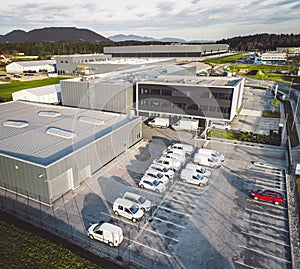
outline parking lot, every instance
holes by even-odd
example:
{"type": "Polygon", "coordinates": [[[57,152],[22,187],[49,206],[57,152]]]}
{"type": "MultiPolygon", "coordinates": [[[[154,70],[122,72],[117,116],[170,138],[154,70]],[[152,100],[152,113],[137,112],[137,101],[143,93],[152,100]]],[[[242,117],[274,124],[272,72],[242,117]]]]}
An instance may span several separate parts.
{"type": "MultiPolygon", "coordinates": [[[[87,180],[77,189],[56,202],[53,208],[54,214],[63,222],[71,224],[74,230],[86,237],[85,231],[90,224],[102,220],[109,221],[123,228],[125,240],[119,247],[111,250],[116,252],[120,255],[150,268],[242,268],[291,268],[287,207],[285,202],[283,206],[255,201],[249,197],[249,191],[256,188],[268,188],[282,191],[286,196],[284,167],[285,151],[274,147],[259,147],[220,142],[210,142],[205,144],[205,148],[212,148],[221,152],[225,155],[225,160],[221,168],[216,169],[210,168],[212,173],[207,186],[201,187],[185,183],[180,180],[179,172],[176,172],[174,179],[170,181],[166,193],[160,194],[139,188],[137,184],[154,159],[161,155],[162,151],[170,144],[182,138],[186,143],[195,144],[191,134],[163,129],[151,129],[146,126],[144,130],[151,139],[143,141],[117,158],[91,178],[87,180]],[[115,215],[112,210],[112,205],[115,199],[121,196],[127,191],[138,193],[143,195],[152,202],[153,207],[144,220],[134,223],[127,219],[115,215]],[[263,164],[254,165],[252,161],[258,161],[263,164]]],[[[186,162],[192,162],[191,155],[186,162]]],[[[95,242],[103,246],[102,242],[95,242]]]]}

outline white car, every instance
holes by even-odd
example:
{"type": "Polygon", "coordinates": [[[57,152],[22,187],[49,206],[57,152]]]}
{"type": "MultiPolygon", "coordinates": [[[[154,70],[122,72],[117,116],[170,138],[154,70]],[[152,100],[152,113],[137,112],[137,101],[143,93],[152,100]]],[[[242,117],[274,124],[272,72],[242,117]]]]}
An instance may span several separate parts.
{"type": "Polygon", "coordinates": [[[144,212],[150,210],[152,205],[151,202],[144,197],[138,194],[130,192],[126,192],[123,196],[123,200],[124,199],[128,200],[134,203],[140,207],[144,212]]]}
{"type": "Polygon", "coordinates": [[[186,159],[185,160],[185,156],[173,153],[169,153],[165,155],[163,155],[161,156],[168,159],[172,159],[180,161],[181,164],[184,164],[186,159]]]}
{"type": "Polygon", "coordinates": [[[168,177],[167,177],[158,171],[150,168],[151,169],[149,169],[145,172],[144,177],[150,177],[155,179],[165,184],[167,184],[169,180],[168,177]]]}
{"type": "Polygon", "coordinates": [[[208,178],[203,176],[198,173],[188,169],[183,169],[181,172],[181,178],[183,182],[185,182],[196,185],[201,186],[207,185],[208,183],[208,178]]]}
{"type": "Polygon", "coordinates": [[[164,156],[158,159],[156,159],[152,162],[155,164],[160,164],[165,166],[166,167],[176,171],[180,169],[181,166],[181,162],[175,159],[167,158],[164,156]]]}
{"type": "Polygon", "coordinates": [[[166,189],[165,184],[153,178],[147,177],[143,177],[140,181],[138,185],[139,185],[139,187],[148,189],[154,191],[158,193],[161,193],[165,191],[166,189]]]}
{"type": "Polygon", "coordinates": [[[174,144],[168,147],[168,149],[177,149],[184,150],[186,154],[191,155],[193,153],[194,149],[194,147],[192,145],[177,143],[174,144]]]}
{"type": "Polygon", "coordinates": [[[211,175],[211,171],[210,171],[199,165],[192,163],[190,163],[186,165],[186,169],[188,169],[198,173],[203,176],[208,177],[212,176],[211,175]]]}
{"type": "Polygon", "coordinates": [[[231,126],[225,122],[210,122],[210,123],[209,127],[212,128],[220,129],[222,130],[226,130],[230,131],[231,130],[231,126]]]}
{"type": "Polygon", "coordinates": [[[164,165],[158,164],[152,164],[149,168],[153,169],[158,171],[170,179],[174,177],[174,171],[169,168],[165,167],[164,165]]]}

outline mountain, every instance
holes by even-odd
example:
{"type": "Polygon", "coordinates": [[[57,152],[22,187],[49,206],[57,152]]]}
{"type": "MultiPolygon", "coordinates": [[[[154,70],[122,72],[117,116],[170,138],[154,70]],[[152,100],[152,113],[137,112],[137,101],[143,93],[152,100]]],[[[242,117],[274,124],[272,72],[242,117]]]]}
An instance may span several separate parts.
{"type": "Polygon", "coordinates": [[[90,30],[86,29],[81,29],[74,27],[48,27],[50,28],[35,29],[28,32],[21,30],[15,30],[4,35],[0,35],[0,43],[21,43],[34,42],[38,43],[55,42],[77,42],[81,41],[90,42],[111,42],[110,40],[90,30]]]}
{"type": "Polygon", "coordinates": [[[172,38],[168,37],[160,39],[156,39],[151,37],[134,35],[130,34],[132,35],[117,34],[119,35],[116,35],[108,37],[111,40],[117,42],[127,41],[131,41],[150,42],[154,41],[163,42],[173,42],[182,43],[186,43],[186,41],[182,39],[176,38],[172,38]]]}

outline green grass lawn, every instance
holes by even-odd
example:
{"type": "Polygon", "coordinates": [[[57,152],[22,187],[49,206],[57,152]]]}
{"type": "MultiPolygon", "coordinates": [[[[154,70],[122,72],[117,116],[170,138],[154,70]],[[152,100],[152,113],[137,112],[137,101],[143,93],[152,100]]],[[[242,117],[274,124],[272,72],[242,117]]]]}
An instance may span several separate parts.
{"type": "Polygon", "coordinates": [[[19,81],[15,80],[11,81],[8,83],[4,84],[0,84],[0,100],[5,101],[11,101],[12,99],[12,93],[18,91],[25,89],[43,86],[55,84],[58,84],[60,80],[65,79],[71,77],[67,77],[59,76],[60,77],[51,78],[47,78],[38,80],[26,81],[19,81]]]}
{"type": "Polygon", "coordinates": [[[243,58],[248,55],[250,54],[235,54],[237,55],[233,55],[224,57],[216,58],[212,58],[204,60],[205,63],[210,64],[223,64],[235,61],[239,59],[243,58]]]}
{"type": "Polygon", "coordinates": [[[101,269],[102,267],[93,263],[86,259],[76,255],[69,250],[61,246],[51,242],[39,236],[27,231],[21,229],[13,225],[0,220],[0,268],[5,269],[17,268],[23,269],[40,268],[38,269],[49,268],[70,268],[101,269]]]}
{"type": "Polygon", "coordinates": [[[273,118],[280,118],[280,113],[279,111],[275,111],[273,112],[269,110],[266,110],[262,111],[262,117],[273,118]]]}
{"type": "Polygon", "coordinates": [[[239,134],[225,130],[213,129],[211,129],[208,134],[208,137],[223,138],[223,139],[238,140],[238,138],[239,134]]]}

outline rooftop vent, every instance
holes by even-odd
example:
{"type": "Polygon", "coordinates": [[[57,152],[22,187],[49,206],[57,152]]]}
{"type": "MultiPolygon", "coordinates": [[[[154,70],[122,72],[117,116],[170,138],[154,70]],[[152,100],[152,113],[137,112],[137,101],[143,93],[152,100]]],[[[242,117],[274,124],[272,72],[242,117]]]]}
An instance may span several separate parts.
{"type": "Polygon", "coordinates": [[[39,116],[50,117],[57,117],[61,115],[61,113],[56,111],[39,111],[38,114],[39,116]]]}
{"type": "Polygon", "coordinates": [[[4,122],[3,125],[3,126],[7,127],[22,128],[29,126],[29,123],[26,121],[12,120],[8,120],[4,122]]]}
{"type": "Polygon", "coordinates": [[[63,138],[68,139],[70,139],[74,137],[75,135],[76,134],[70,131],[54,127],[51,127],[47,129],[46,133],[52,135],[63,138]]]}
{"type": "Polygon", "coordinates": [[[82,117],[79,117],[79,121],[92,124],[96,125],[100,125],[104,124],[104,121],[99,119],[88,117],[84,116],[80,116],[82,117]]]}

